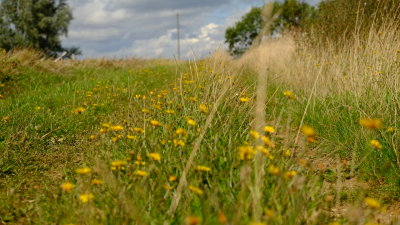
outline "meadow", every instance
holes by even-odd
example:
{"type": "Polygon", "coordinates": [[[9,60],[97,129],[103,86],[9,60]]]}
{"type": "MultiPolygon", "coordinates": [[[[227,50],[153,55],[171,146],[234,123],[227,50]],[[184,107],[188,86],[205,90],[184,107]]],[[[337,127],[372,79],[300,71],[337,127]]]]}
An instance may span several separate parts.
{"type": "Polygon", "coordinates": [[[0,54],[0,224],[248,224],[255,225],[278,224],[400,224],[400,160],[398,130],[400,55],[400,32],[387,24],[377,29],[371,29],[368,39],[363,43],[356,34],[339,52],[335,47],[311,45],[288,36],[267,41],[249,51],[239,59],[233,59],[224,52],[218,51],[206,59],[186,61],[129,59],[121,60],[88,60],[55,62],[43,59],[39,52],[26,50],[0,54]]]}

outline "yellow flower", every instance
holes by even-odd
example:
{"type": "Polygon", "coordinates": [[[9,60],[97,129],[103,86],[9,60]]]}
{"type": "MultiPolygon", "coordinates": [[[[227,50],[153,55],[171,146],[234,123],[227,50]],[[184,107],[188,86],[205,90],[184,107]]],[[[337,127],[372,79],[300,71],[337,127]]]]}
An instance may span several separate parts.
{"type": "Polygon", "coordinates": [[[205,192],[199,188],[195,187],[196,186],[189,185],[189,187],[188,187],[190,191],[191,191],[199,195],[201,195],[205,192]]]}
{"type": "Polygon", "coordinates": [[[176,112],[174,110],[168,109],[164,111],[168,114],[173,114],[176,112]]]}
{"type": "Polygon", "coordinates": [[[250,133],[249,131],[251,137],[255,139],[257,139],[261,136],[260,135],[257,131],[251,130],[250,129],[250,133]]]}
{"type": "Polygon", "coordinates": [[[141,111],[146,114],[150,114],[150,111],[147,109],[142,109],[141,111]]]}
{"type": "Polygon", "coordinates": [[[145,132],[144,129],[136,127],[132,129],[134,130],[134,131],[138,133],[143,134],[145,132]]]}
{"type": "Polygon", "coordinates": [[[256,152],[253,148],[252,146],[248,145],[243,145],[245,146],[240,146],[238,149],[238,154],[240,159],[243,160],[251,160],[256,152]]]}
{"type": "Polygon", "coordinates": [[[198,217],[192,216],[190,216],[186,218],[186,222],[185,225],[199,225],[201,223],[201,219],[198,217]]]}
{"type": "Polygon", "coordinates": [[[178,180],[177,179],[177,177],[175,176],[171,176],[167,179],[171,182],[178,180]]]}
{"type": "Polygon", "coordinates": [[[181,135],[186,135],[186,130],[182,128],[177,128],[176,130],[176,134],[181,135]]]}
{"type": "Polygon", "coordinates": [[[74,189],[75,185],[69,182],[64,182],[66,183],[62,183],[60,187],[61,187],[62,190],[69,193],[70,192],[74,189]]]}
{"type": "Polygon", "coordinates": [[[126,160],[117,160],[112,162],[111,163],[111,169],[114,170],[124,170],[128,163],[126,160]]]}
{"type": "Polygon", "coordinates": [[[364,201],[365,205],[366,205],[371,208],[376,209],[377,209],[381,208],[381,204],[375,199],[367,197],[367,198],[364,199],[364,201]]]}
{"type": "Polygon", "coordinates": [[[103,181],[98,179],[92,179],[91,182],[93,185],[99,185],[103,184],[103,181]]]}
{"type": "Polygon", "coordinates": [[[304,125],[303,127],[302,125],[301,131],[305,136],[310,137],[315,137],[316,133],[314,129],[315,128],[309,127],[311,126],[304,125]]]}
{"type": "Polygon", "coordinates": [[[109,123],[104,123],[103,122],[102,127],[108,128],[112,125],[109,123]]]}
{"type": "Polygon", "coordinates": [[[136,170],[134,173],[134,174],[139,176],[146,177],[149,175],[148,172],[141,170],[136,170]]]}
{"type": "Polygon", "coordinates": [[[250,98],[246,97],[241,97],[240,100],[239,98],[240,102],[244,102],[242,103],[250,101],[250,98]]]}
{"type": "Polygon", "coordinates": [[[359,121],[360,125],[364,127],[364,128],[373,129],[371,130],[379,129],[383,128],[383,124],[381,120],[376,118],[361,118],[359,121]]]}
{"type": "Polygon", "coordinates": [[[273,165],[270,165],[268,168],[268,172],[273,175],[278,175],[280,173],[280,169],[277,167],[273,165]]]}
{"type": "Polygon", "coordinates": [[[199,106],[199,110],[204,113],[208,113],[208,109],[206,105],[204,104],[200,104],[199,106]]]}
{"type": "Polygon", "coordinates": [[[153,126],[157,127],[161,126],[161,123],[159,121],[155,120],[150,120],[150,124],[153,126]]]}
{"type": "Polygon", "coordinates": [[[373,148],[378,149],[382,149],[383,146],[382,145],[378,140],[370,140],[370,144],[373,148]]]}
{"type": "Polygon", "coordinates": [[[95,139],[95,135],[91,135],[90,137],[89,135],[89,140],[94,140],[95,139]]]}
{"type": "Polygon", "coordinates": [[[292,153],[291,150],[285,150],[284,155],[284,156],[289,157],[293,154],[292,153]]]}
{"type": "Polygon", "coordinates": [[[185,146],[185,142],[182,140],[177,139],[173,139],[173,143],[175,147],[179,147],[177,146],[184,147],[185,146]]]}
{"type": "Polygon", "coordinates": [[[174,189],[173,188],[172,186],[171,188],[171,186],[167,184],[163,184],[163,188],[167,191],[174,189]]]}
{"type": "Polygon", "coordinates": [[[311,137],[307,137],[306,139],[308,143],[315,143],[316,142],[316,138],[313,136],[309,136],[311,137]]]}
{"type": "Polygon", "coordinates": [[[114,143],[118,141],[118,140],[122,138],[122,135],[118,135],[114,137],[113,136],[112,141],[114,143]]]}
{"type": "Polygon", "coordinates": [[[196,165],[196,170],[199,171],[206,172],[210,172],[211,170],[211,168],[205,166],[199,165],[197,167],[196,165]]]}
{"type": "Polygon", "coordinates": [[[389,132],[394,132],[395,129],[392,127],[388,127],[386,131],[389,132]]]}
{"type": "Polygon", "coordinates": [[[290,179],[297,175],[297,171],[291,170],[292,171],[288,171],[284,174],[284,178],[286,179],[290,179]]]}
{"type": "Polygon", "coordinates": [[[95,195],[88,193],[84,194],[81,194],[79,197],[79,198],[82,203],[86,203],[95,197],[93,196],[95,195]]]}
{"type": "Polygon", "coordinates": [[[192,119],[187,119],[187,123],[191,126],[196,126],[197,123],[195,123],[197,122],[192,119]]]}
{"type": "Polygon", "coordinates": [[[87,174],[91,173],[91,169],[87,167],[84,167],[76,169],[76,173],[83,175],[83,174],[87,174]]]}
{"type": "Polygon", "coordinates": [[[263,135],[261,138],[261,139],[264,143],[264,144],[270,148],[275,148],[275,144],[267,137],[263,135]]]}
{"type": "Polygon", "coordinates": [[[268,225],[266,223],[262,222],[250,222],[249,225],[268,225]]]}
{"type": "Polygon", "coordinates": [[[42,108],[38,106],[34,108],[36,109],[34,110],[40,110],[42,108]]]}
{"type": "Polygon", "coordinates": [[[74,110],[74,111],[76,114],[80,114],[85,111],[85,108],[81,107],[79,107],[74,110]]]}
{"type": "Polygon", "coordinates": [[[119,131],[125,129],[123,127],[119,125],[114,125],[116,126],[112,126],[109,128],[113,131],[119,131]]]}
{"type": "Polygon", "coordinates": [[[257,146],[256,149],[262,153],[268,158],[272,160],[274,158],[271,154],[268,149],[267,149],[263,146],[257,146]]]}
{"type": "Polygon", "coordinates": [[[137,136],[133,135],[129,135],[128,133],[127,138],[130,140],[136,140],[137,138],[137,136]]]}
{"type": "Polygon", "coordinates": [[[289,99],[295,99],[295,95],[289,90],[284,91],[282,92],[284,96],[285,96],[289,99]]]}
{"type": "Polygon", "coordinates": [[[156,161],[160,161],[161,159],[161,155],[158,153],[150,153],[149,156],[152,160],[156,161]]]}
{"type": "Polygon", "coordinates": [[[264,131],[270,134],[274,133],[275,131],[274,127],[270,126],[265,126],[264,129],[264,131]]]}

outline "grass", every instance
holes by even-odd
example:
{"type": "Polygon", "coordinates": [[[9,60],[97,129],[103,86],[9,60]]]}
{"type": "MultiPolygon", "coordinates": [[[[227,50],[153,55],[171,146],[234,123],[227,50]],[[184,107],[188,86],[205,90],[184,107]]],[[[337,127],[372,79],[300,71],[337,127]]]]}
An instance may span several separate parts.
{"type": "Polygon", "coordinates": [[[40,54],[30,51],[15,52],[11,57],[4,52],[0,54],[0,60],[5,66],[0,71],[0,93],[3,97],[0,101],[0,224],[347,224],[399,224],[399,218],[394,217],[399,211],[400,175],[398,158],[397,77],[387,74],[398,74],[397,53],[387,46],[400,46],[396,31],[388,29],[383,37],[378,35],[381,31],[371,31],[370,43],[359,47],[349,46],[342,52],[303,45],[301,51],[289,37],[275,40],[253,49],[241,58],[233,60],[220,52],[207,59],[188,63],[179,63],[163,60],[88,60],[74,63],[40,60],[40,54]],[[360,118],[378,118],[385,126],[380,129],[369,129],[360,125],[360,118]],[[369,144],[372,139],[377,139],[383,148],[375,148],[369,144]],[[386,54],[371,54],[379,49],[387,49],[386,54]],[[266,125],[274,127],[274,132],[263,131],[266,125]]]}

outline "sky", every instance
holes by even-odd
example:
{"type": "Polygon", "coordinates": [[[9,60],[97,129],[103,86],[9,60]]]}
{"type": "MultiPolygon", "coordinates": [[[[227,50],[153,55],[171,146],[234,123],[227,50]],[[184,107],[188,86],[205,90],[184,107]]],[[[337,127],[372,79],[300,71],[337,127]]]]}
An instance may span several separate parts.
{"type": "MultiPolygon", "coordinates": [[[[201,58],[220,48],[225,49],[224,38],[225,28],[231,26],[253,7],[263,5],[266,0],[69,0],[68,2],[72,10],[74,18],[69,27],[68,36],[61,39],[64,47],[76,46],[81,48],[83,58],[124,58],[129,57],[152,58],[172,58],[177,57],[177,44],[176,13],[180,14],[180,28],[181,58],[185,59],[192,58],[201,58]]],[[[311,4],[315,4],[320,0],[304,0],[311,4]]]]}

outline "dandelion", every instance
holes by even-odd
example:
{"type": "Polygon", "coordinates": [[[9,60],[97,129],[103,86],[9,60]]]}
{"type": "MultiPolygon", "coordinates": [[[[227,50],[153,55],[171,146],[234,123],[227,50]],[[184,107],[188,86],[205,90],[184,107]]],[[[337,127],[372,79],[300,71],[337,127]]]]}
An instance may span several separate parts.
{"type": "Polygon", "coordinates": [[[204,113],[208,113],[208,109],[206,105],[204,104],[200,104],[199,106],[199,110],[204,113]]]}
{"type": "Polygon", "coordinates": [[[301,131],[305,136],[310,137],[315,137],[316,133],[314,128],[313,128],[309,126],[305,125],[301,127],[301,131]]]}
{"type": "Polygon", "coordinates": [[[156,161],[160,161],[161,159],[161,155],[158,153],[151,153],[148,155],[152,160],[156,161]]]}
{"type": "Polygon", "coordinates": [[[42,108],[38,106],[37,107],[36,105],[35,110],[40,110],[42,108]]]}
{"type": "Polygon", "coordinates": [[[383,146],[382,145],[379,141],[374,139],[375,140],[370,140],[370,144],[373,148],[378,149],[382,149],[383,146]]]}
{"type": "Polygon", "coordinates": [[[93,185],[99,185],[103,184],[103,181],[99,179],[92,179],[91,182],[93,185]]]}
{"type": "Polygon", "coordinates": [[[240,146],[238,149],[238,155],[241,160],[251,160],[256,152],[253,148],[252,146],[248,145],[243,145],[245,146],[240,146]]]}
{"type": "Polygon", "coordinates": [[[103,122],[102,127],[107,128],[108,128],[112,125],[109,123],[104,123],[103,122]]]}
{"type": "Polygon", "coordinates": [[[114,143],[118,141],[118,140],[122,138],[122,135],[118,135],[114,137],[110,140],[114,143]]]}
{"type": "Polygon", "coordinates": [[[264,129],[265,132],[271,134],[275,132],[275,131],[274,127],[270,126],[265,126],[264,129]]]}
{"type": "Polygon", "coordinates": [[[110,130],[115,131],[119,131],[125,129],[123,127],[119,125],[114,125],[116,126],[112,126],[111,125],[110,130]]]}
{"type": "Polygon", "coordinates": [[[367,118],[361,118],[359,121],[360,125],[366,128],[374,130],[383,128],[383,124],[381,120],[376,118],[371,118],[373,119],[367,118]]]}
{"type": "Polygon", "coordinates": [[[136,127],[134,127],[133,130],[138,133],[143,134],[145,132],[144,129],[136,127]]]}
{"type": "Polygon", "coordinates": [[[94,140],[95,139],[95,135],[90,135],[89,138],[89,140],[94,140]]]}
{"type": "Polygon", "coordinates": [[[199,165],[197,166],[196,167],[197,172],[198,171],[205,172],[210,172],[211,170],[212,169],[206,166],[199,165]]]}
{"type": "Polygon", "coordinates": [[[194,216],[190,216],[186,218],[186,225],[196,225],[200,224],[201,220],[199,217],[194,216]]]}
{"type": "Polygon", "coordinates": [[[111,163],[111,169],[114,170],[125,170],[126,165],[127,167],[128,162],[125,160],[117,160],[112,162],[111,163]]]}
{"type": "Polygon", "coordinates": [[[94,198],[94,195],[89,193],[85,193],[87,194],[81,194],[79,197],[79,198],[82,203],[86,203],[90,201],[90,200],[94,198]]]}
{"type": "Polygon", "coordinates": [[[149,175],[148,172],[141,170],[137,170],[133,173],[136,175],[143,177],[147,177],[149,175]]]}
{"type": "Polygon", "coordinates": [[[227,224],[228,220],[226,216],[223,214],[225,213],[219,212],[217,216],[217,219],[220,224],[227,224]]]}
{"type": "Polygon", "coordinates": [[[72,192],[73,188],[74,190],[75,185],[69,182],[65,182],[64,184],[63,182],[60,186],[62,190],[69,193],[72,192]]]}
{"type": "Polygon", "coordinates": [[[150,124],[155,127],[157,127],[161,126],[161,123],[159,121],[155,120],[150,120],[150,124]]]}
{"type": "Polygon", "coordinates": [[[91,169],[88,167],[81,167],[83,168],[79,168],[75,170],[76,172],[77,173],[82,175],[91,173],[91,169]]]}
{"type": "Polygon", "coordinates": [[[261,136],[260,135],[257,131],[252,130],[249,132],[251,137],[255,139],[257,139],[261,136]]]}
{"type": "Polygon", "coordinates": [[[205,192],[203,190],[197,187],[190,185],[188,187],[190,191],[191,191],[199,195],[201,195],[205,192]]]}
{"type": "Polygon", "coordinates": [[[244,103],[250,101],[250,98],[246,97],[242,97],[238,100],[240,100],[240,102],[244,103]]]}
{"type": "Polygon", "coordinates": [[[297,175],[297,171],[293,170],[285,172],[284,177],[286,179],[290,179],[297,175]]]}
{"type": "Polygon", "coordinates": [[[288,98],[289,99],[295,99],[295,95],[289,90],[284,91],[282,92],[284,96],[288,98]]]}
{"type": "Polygon", "coordinates": [[[173,114],[176,112],[174,110],[168,109],[164,111],[166,112],[165,113],[169,114],[173,114]]]}
{"type": "Polygon", "coordinates": [[[171,182],[178,180],[177,179],[177,177],[175,176],[169,176],[168,180],[171,182]]]}
{"type": "Polygon", "coordinates": [[[285,158],[286,157],[290,157],[292,154],[291,150],[285,150],[284,153],[285,158]]]}
{"type": "Polygon", "coordinates": [[[195,120],[191,119],[187,119],[187,123],[191,126],[196,126],[196,124],[197,124],[195,120]]]}
{"type": "Polygon", "coordinates": [[[146,114],[150,114],[151,112],[147,109],[142,109],[141,111],[146,114]]]}
{"type": "Polygon", "coordinates": [[[381,205],[379,201],[375,199],[368,197],[364,199],[364,201],[365,205],[373,209],[377,209],[381,208],[381,205]]]}
{"type": "Polygon", "coordinates": [[[280,173],[280,169],[277,167],[273,165],[270,165],[268,168],[268,172],[273,175],[278,175],[280,173]]]}
{"type": "Polygon", "coordinates": [[[175,132],[176,134],[181,135],[186,135],[187,133],[185,129],[181,128],[177,128],[175,132]]]}
{"type": "Polygon", "coordinates": [[[184,147],[185,146],[185,142],[183,140],[177,139],[173,139],[173,143],[175,147],[179,147],[177,146],[181,147],[184,147]]]}
{"type": "Polygon", "coordinates": [[[137,136],[133,135],[129,135],[129,133],[126,137],[128,138],[126,139],[132,140],[136,140],[137,138],[137,136]]]}
{"type": "MultiPolygon", "coordinates": [[[[84,113],[82,112],[86,111],[86,109],[82,107],[79,107],[75,109],[74,112],[74,113],[79,114],[84,113]]],[[[39,108],[40,110],[40,107],[39,108]]]]}
{"type": "Polygon", "coordinates": [[[389,132],[394,132],[395,129],[392,127],[388,127],[386,131],[389,132]]]}
{"type": "Polygon", "coordinates": [[[261,139],[267,147],[271,148],[275,148],[275,144],[267,137],[263,135],[261,138],[261,139]]]}

